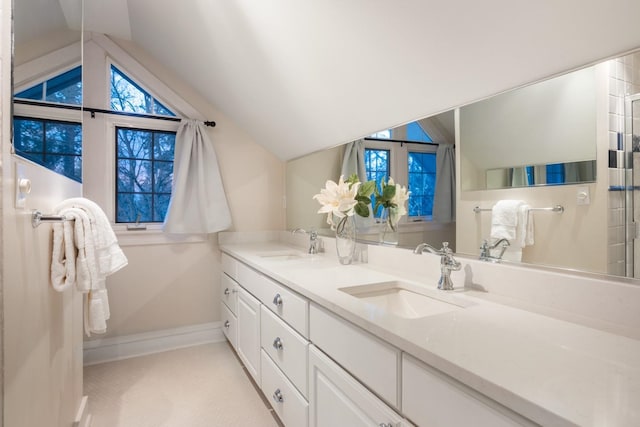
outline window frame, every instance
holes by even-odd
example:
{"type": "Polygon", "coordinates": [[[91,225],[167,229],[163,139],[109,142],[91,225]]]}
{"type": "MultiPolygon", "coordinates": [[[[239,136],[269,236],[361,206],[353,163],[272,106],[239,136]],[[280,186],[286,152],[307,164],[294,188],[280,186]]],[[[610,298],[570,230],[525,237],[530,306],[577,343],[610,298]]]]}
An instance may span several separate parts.
{"type": "MultiPolygon", "coordinates": [[[[405,142],[401,143],[381,140],[364,140],[365,149],[385,150],[389,150],[390,154],[390,167],[389,176],[393,178],[396,183],[406,187],[408,184],[408,152],[432,153],[435,154],[437,147],[437,143],[419,143],[405,142]]],[[[400,219],[399,224],[401,228],[413,223],[432,223],[432,216],[415,216],[409,217],[407,213],[400,219]]],[[[380,222],[377,218],[375,222],[380,222]]]]}

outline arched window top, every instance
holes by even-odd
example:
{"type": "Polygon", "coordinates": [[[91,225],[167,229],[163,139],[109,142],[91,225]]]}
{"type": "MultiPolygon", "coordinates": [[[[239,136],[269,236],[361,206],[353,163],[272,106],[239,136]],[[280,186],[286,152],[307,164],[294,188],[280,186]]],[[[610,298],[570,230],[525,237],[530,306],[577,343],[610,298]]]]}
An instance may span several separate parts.
{"type": "Polygon", "coordinates": [[[117,111],[168,116],[176,116],[176,114],[167,108],[154,97],[115,66],[111,64],[110,81],[111,92],[110,95],[110,110],[117,111]]]}

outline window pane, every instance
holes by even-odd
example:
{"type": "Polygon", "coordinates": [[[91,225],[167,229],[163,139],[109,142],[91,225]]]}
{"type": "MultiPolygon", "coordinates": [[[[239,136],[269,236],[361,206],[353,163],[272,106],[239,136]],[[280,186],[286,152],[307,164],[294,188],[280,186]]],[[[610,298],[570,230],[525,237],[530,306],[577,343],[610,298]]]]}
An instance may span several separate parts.
{"type": "Polygon", "coordinates": [[[155,185],[154,192],[161,193],[171,193],[172,188],[173,168],[173,162],[166,162],[155,162],[154,175],[154,183],[155,185]]]}
{"type": "Polygon", "coordinates": [[[428,142],[433,142],[431,138],[417,122],[412,122],[406,125],[407,140],[411,141],[428,142]]]}
{"type": "Polygon", "coordinates": [[[117,154],[119,158],[151,159],[151,149],[153,138],[153,134],[151,131],[135,130],[118,128],[117,133],[117,154]]]}
{"type": "Polygon", "coordinates": [[[168,160],[173,161],[174,157],[175,138],[176,134],[175,133],[161,132],[155,132],[154,151],[154,160],[168,160]]]}
{"type": "Polygon", "coordinates": [[[116,222],[135,222],[138,220],[141,222],[152,222],[152,211],[151,206],[152,198],[152,194],[138,194],[122,193],[117,195],[117,207],[116,222]]]}
{"type": "Polygon", "coordinates": [[[408,203],[408,216],[428,216],[432,215],[433,203],[433,196],[435,191],[436,169],[436,153],[408,152],[409,188],[411,192],[408,203]]]}
{"type": "Polygon", "coordinates": [[[80,66],[46,81],[46,101],[67,104],[78,105],[82,105],[82,70],[80,66]]]}
{"type": "Polygon", "coordinates": [[[175,114],[159,102],[150,94],[114,66],[112,64],[111,69],[111,102],[110,100],[111,109],[115,111],[122,111],[146,114],[153,114],[175,116],[175,114]]]}
{"type": "Polygon", "coordinates": [[[82,175],[81,166],[81,159],[79,156],[71,155],[58,155],[44,154],[44,166],[62,175],[66,176],[79,182],[81,182],[82,175]]]}
{"type": "Polygon", "coordinates": [[[39,121],[20,118],[14,118],[14,139],[15,149],[21,151],[43,153],[44,135],[44,126],[43,122],[39,121]]]}
{"type": "Polygon", "coordinates": [[[43,95],[44,85],[45,84],[41,83],[34,86],[16,94],[14,97],[17,98],[35,100],[39,100],[39,101],[43,100],[43,95]]]}
{"type": "MultiPolygon", "coordinates": [[[[378,186],[382,179],[387,180],[390,172],[390,150],[369,149],[365,149],[365,168],[367,176],[367,180],[373,180],[378,186]]],[[[382,209],[378,209],[374,214],[375,217],[380,217],[382,209]]],[[[375,194],[372,197],[372,207],[375,207],[375,194]]]]}
{"type": "Polygon", "coordinates": [[[46,123],[46,151],[50,153],[81,154],[81,131],[80,127],[74,124],[60,123],[61,122],[46,123]]]}
{"type": "Polygon", "coordinates": [[[148,161],[127,159],[125,160],[118,160],[117,189],[118,192],[152,192],[152,162],[148,161]]]}
{"type": "Polygon", "coordinates": [[[164,221],[167,212],[170,199],[171,195],[169,194],[154,195],[154,217],[153,221],[162,222],[164,221]]]}

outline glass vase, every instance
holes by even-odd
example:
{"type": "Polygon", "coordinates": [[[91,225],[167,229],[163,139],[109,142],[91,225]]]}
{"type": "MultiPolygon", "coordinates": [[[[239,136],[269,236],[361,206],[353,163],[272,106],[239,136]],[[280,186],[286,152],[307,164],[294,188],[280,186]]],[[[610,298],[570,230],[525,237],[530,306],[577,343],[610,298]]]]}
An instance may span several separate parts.
{"type": "Polygon", "coordinates": [[[337,254],[340,264],[347,265],[352,263],[356,245],[356,231],[355,220],[353,216],[347,216],[340,219],[337,223],[335,233],[336,233],[335,237],[337,254]]]}
{"type": "Polygon", "coordinates": [[[398,217],[396,208],[384,208],[381,213],[379,228],[379,243],[382,243],[392,245],[397,245],[399,240],[398,225],[398,217]]]}

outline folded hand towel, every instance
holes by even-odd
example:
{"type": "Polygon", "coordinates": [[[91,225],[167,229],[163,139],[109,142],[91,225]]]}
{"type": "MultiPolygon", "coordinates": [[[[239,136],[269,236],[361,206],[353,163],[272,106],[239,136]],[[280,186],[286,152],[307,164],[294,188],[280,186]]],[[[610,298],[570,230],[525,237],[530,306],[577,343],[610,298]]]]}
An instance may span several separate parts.
{"type": "Polygon", "coordinates": [[[53,225],[53,241],[51,271],[51,281],[53,288],[57,291],[61,292],[72,286],[76,283],[76,251],[74,245],[73,238],[72,225],[68,222],[63,223],[57,223],[53,225]]]}
{"type": "Polygon", "coordinates": [[[518,224],[518,214],[520,207],[525,203],[520,200],[501,200],[496,203],[492,209],[491,231],[490,236],[495,239],[506,238],[510,243],[515,240],[517,233],[516,228],[518,224]]]}

